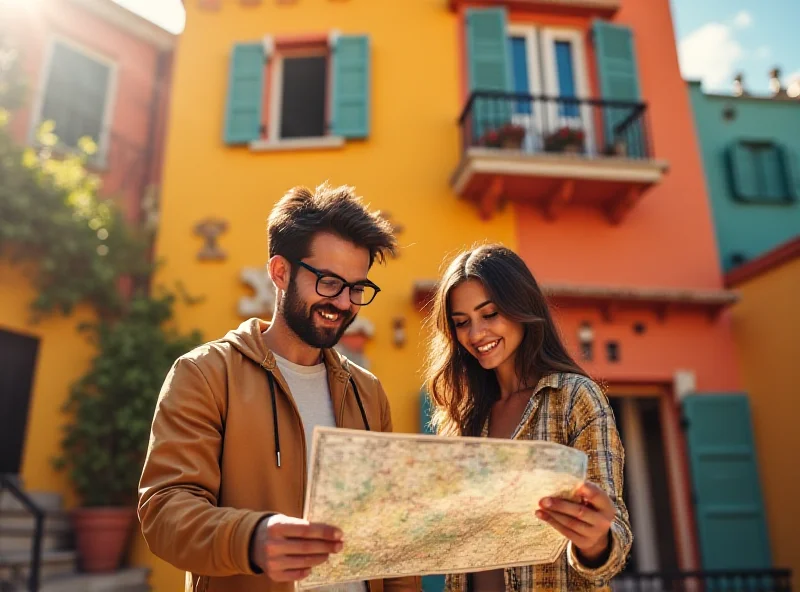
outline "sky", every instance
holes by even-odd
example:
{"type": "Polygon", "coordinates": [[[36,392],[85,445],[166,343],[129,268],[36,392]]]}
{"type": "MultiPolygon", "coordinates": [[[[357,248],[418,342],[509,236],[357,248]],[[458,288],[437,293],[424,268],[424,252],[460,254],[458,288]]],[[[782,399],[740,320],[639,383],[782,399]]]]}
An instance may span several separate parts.
{"type": "Polygon", "coordinates": [[[768,93],[769,70],[778,66],[785,88],[794,77],[800,78],[800,0],[671,0],[682,73],[685,78],[702,80],[704,89],[712,91],[731,91],[733,78],[737,72],[743,73],[746,90],[754,94],[768,93]]]}
{"type": "MultiPolygon", "coordinates": [[[[768,93],[768,71],[774,67],[780,68],[785,87],[794,78],[800,78],[800,0],[671,0],[672,9],[682,73],[685,78],[702,80],[704,89],[708,91],[731,91],[733,78],[737,72],[744,73],[745,87],[754,94],[768,93]]],[[[113,0],[174,33],[183,31],[185,18],[181,0],[113,0]]],[[[629,0],[639,2],[650,0],[629,0]]]]}

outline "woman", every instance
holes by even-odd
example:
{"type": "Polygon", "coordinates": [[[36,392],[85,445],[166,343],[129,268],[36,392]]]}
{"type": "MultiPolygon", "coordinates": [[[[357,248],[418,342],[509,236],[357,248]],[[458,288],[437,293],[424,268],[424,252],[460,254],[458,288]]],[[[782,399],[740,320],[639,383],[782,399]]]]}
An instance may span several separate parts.
{"type": "Polygon", "coordinates": [[[546,440],[582,449],[588,456],[588,479],[577,491],[574,500],[544,498],[535,514],[570,540],[564,554],[552,564],[447,576],[447,591],[481,592],[552,590],[593,590],[607,586],[608,580],[623,568],[632,540],[628,516],[622,497],[624,453],[607,398],[601,390],[572,359],[561,342],[544,297],[531,272],[519,256],[503,246],[487,244],[456,256],[440,281],[429,320],[434,337],[431,342],[426,380],[434,406],[433,424],[441,435],[546,440]]]}

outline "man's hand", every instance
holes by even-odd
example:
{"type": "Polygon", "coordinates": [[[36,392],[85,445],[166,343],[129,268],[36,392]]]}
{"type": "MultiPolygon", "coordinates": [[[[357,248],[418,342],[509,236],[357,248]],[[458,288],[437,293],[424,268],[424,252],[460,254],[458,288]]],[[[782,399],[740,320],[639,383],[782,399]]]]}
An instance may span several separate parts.
{"type": "Polygon", "coordinates": [[[251,560],[257,565],[275,582],[297,581],[308,577],[312,568],[325,562],[331,553],[338,553],[343,547],[341,531],[337,528],[322,524],[312,524],[307,521],[278,514],[260,522],[256,530],[251,547],[251,560]]]}

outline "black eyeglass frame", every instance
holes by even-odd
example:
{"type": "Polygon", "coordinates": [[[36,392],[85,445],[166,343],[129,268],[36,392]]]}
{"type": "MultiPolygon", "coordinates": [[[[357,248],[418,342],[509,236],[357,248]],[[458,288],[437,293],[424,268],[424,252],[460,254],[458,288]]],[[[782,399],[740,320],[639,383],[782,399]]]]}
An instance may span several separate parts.
{"type": "Polygon", "coordinates": [[[362,280],[355,282],[349,282],[340,276],[330,272],[323,272],[308,264],[300,260],[296,260],[295,263],[317,276],[317,280],[315,285],[315,289],[318,295],[327,298],[337,298],[345,288],[349,288],[349,295],[351,303],[358,306],[366,306],[372,302],[381,290],[376,284],[369,280],[362,280]],[[326,278],[332,278],[342,282],[341,288],[333,295],[321,293],[319,288],[320,282],[326,278]],[[368,302],[353,302],[353,288],[357,287],[371,287],[375,292],[368,302]]]}

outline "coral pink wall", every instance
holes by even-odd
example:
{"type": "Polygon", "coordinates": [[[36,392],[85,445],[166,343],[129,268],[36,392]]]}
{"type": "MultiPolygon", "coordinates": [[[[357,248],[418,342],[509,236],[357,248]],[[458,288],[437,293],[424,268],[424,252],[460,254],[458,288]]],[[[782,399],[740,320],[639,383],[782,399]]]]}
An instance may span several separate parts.
{"type": "Polygon", "coordinates": [[[43,90],[46,64],[53,39],[61,39],[115,63],[116,72],[107,101],[111,114],[109,119],[110,131],[107,166],[98,172],[103,174],[105,193],[121,196],[130,218],[136,218],[142,191],[148,182],[157,182],[160,169],[161,149],[169,86],[169,57],[162,58],[166,63],[159,79],[159,55],[163,50],[67,0],[36,0],[35,2],[15,3],[4,9],[4,17],[9,16],[10,29],[19,41],[28,78],[29,94],[26,107],[15,115],[13,131],[20,141],[27,141],[32,128],[32,110],[35,100],[43,90]],[[157,84],[161,92],[155,95],[157,84]]]}

